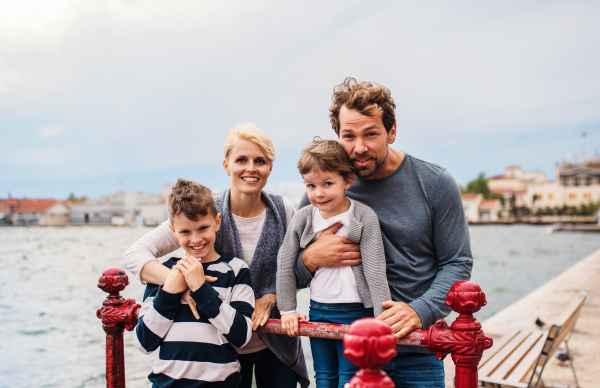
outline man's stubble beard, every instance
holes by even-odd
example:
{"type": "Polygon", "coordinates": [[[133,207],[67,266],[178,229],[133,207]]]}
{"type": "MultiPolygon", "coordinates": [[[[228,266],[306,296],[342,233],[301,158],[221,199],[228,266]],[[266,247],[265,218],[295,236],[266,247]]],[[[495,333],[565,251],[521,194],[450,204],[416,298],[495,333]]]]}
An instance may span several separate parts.
{"type": "Polygon", "coordinates": [[[367,153],[360,155],[353,155],[350,161],[355,162],[353,161],[362,157],[366,156],[370,158],[376,162],[373,168],[369,166],[363,167],[356,167],[354,168],[356,175],[360,178],[368,178],[374,175],[380,168],[384,163],[388,155],[389,150],[386,147],[386,151],[381,162],[379,162],[379,158],[375,155],[367,153]]]}

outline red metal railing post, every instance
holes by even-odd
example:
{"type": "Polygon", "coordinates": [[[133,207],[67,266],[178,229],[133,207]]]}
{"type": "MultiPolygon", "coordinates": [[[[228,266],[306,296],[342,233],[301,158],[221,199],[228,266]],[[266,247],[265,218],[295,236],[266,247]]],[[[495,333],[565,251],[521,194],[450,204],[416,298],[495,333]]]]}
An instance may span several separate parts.
{"type": "Polygon", "coordinates": [[[98,287],[110,295],[103,301],[103,307],[97,310],[97,317],[101,319],[103,324],[103,328],[106,333],[106,370],[107,388],[125,388],[124,348],[123,343],[123,333],[124,329],[131,331],[137,325],[139,305],[132,299],[124,300],[119,293],[129,284],[128,278],[124,271],[118,268],[111,268],[104,271],[99,280],[98,287]]]}
{"type": "Polygon", "coordinates": [[[388,363],[396,356],[397,339],[393,334],[390,326],[386,323],[380,320],[373,318],[363,318],[351,324],[349,329],[343,340],[344,344],[344,356],[354,364],[361,368],[349,382],[349,388],[394,388],[394,381],[382,370],[382,366],[388,363]]]}
{"type": "Polygon", "coordinates": [[[455,284],[447,295],[446,304],[452,307],[454,311],[461,315],[449,326],[444,319],[438,320],[434,326],[430,327],[428,331],[415,331],[426,335],[423,342],[436,357],[441,360],[448,354],[452,354],[452,358],[455,364],[455,388],[476,388],[478,384],[478,366],[484,350],[489,349],[493,344],[492,338],[484,334],[479,323],[472,313],[479,311],[481,307],[487,304],[484,294],[479,286],[472,282],[462,281],[455,284]]]}

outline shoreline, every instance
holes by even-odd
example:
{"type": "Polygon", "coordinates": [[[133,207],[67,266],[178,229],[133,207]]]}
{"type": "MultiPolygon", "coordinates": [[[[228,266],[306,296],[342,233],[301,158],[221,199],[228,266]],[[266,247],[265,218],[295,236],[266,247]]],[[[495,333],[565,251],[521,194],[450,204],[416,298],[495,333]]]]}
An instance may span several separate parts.
{"type": "MultiPolygon", "coordinates": [[[[597,386],[600,378],[600,355],[597,350],[600,345],[600,335],[594,331],[600,324],[600,249],[598,249],[541,286],[487,319],[482,324],[484,333],[493,337],[495,342],[511,328],[523,328],[538,329],[535,323],[538,316],[545,324],[542,329],[547,329],[560,314],[579,293],[582,288],[588,288],[589,293],[569,344],[570,349],[574,359],[580,388],[593,388],[597,386]]],[[[547,365],[543,375],[545,381],[549,384],[560,384],[575,385],[570,365],[560,366],[557,359],[553,357],[547,365]]],[[[454,364],[448,356],[444,361],[447,387],[454,387],[454,364]]]]}

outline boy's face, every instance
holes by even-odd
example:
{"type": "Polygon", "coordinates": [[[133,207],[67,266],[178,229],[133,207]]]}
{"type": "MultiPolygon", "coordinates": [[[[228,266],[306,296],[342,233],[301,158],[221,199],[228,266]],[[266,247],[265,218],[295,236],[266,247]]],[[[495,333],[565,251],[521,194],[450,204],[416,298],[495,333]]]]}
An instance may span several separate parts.
{"type": "Polygon", "coordinates": [[[308,198],[312,205],[318,209],[324,217],[328,217],[340,214],[347,210],[344,206],[346,202],[345,190],[350,187],[352,180],[346,180],[337,172],[315,170],[303,175],[306,187],[308,198]]]}
{"type": "Polygon", "coordinates": [[[221,213],[214,217],[210,213],[205,216],[200,216],[197,221],[188,219],[183,213],[173,217],[170,227],[178,239],[181,246],[189,256],[191,255],[198,259],[209,258],[214,254],[215,233],[219,230],[221,222],[221,213]]]}

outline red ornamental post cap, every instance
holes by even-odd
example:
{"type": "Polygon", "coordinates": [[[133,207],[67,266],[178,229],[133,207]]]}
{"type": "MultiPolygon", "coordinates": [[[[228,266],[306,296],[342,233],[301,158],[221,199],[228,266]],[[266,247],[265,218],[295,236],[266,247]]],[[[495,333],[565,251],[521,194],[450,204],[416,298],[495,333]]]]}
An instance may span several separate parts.
{"type": "Polygon", "coordinates": [[[481,290],[480,286],[475,283],[468,281],[460,281],[453,285],[447,295],[446,304],[451,307],[453,311],[457,312],[461,315],[450,325],[454,329],[468,329],[472,330],[481,328],[481,324],[475,320],[472,314],[478,311],[487,304],[485,295],[481,290]]]}
{"type": "Polygon", "coordinates": [[[364,318],[354,322],[350,327],[348,333],[344,337],[344,356],[356,365],[365,368],[376,368],[388,363],[397,354],[396,347],[397,339],[393,334],[389,325],[382,321],[374,318],[364,318]]]}
{"type": "Polygon", "coordinates": [[[110,293],[117,293],[124,290],[129,283],[128,277],[125,272],[125,271],[119,268],[109,268],[103,272],[99,280],[98,287],[104,291],[110,293]]]}

